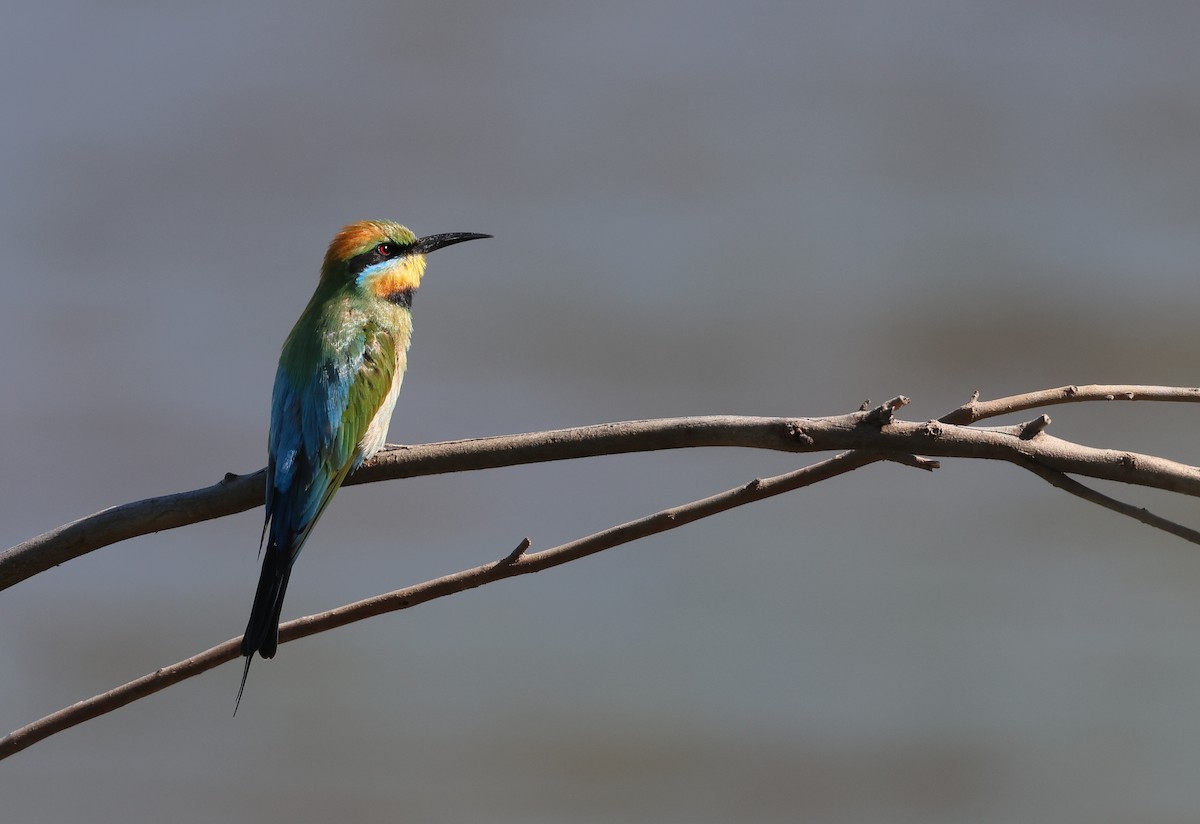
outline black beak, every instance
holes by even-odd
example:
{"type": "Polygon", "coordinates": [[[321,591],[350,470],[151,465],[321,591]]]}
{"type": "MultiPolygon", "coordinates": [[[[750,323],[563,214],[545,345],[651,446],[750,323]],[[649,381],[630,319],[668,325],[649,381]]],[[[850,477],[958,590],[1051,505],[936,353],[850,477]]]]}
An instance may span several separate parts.
{"type": "Polygon", "coordinates": [[[411,248],[413,252],[420,254],[426,254],[442,248],[470,240],[490,238],[494,236],[486,234],[472,233],[446,233],[423,237],[418,239],[411,248]]]}

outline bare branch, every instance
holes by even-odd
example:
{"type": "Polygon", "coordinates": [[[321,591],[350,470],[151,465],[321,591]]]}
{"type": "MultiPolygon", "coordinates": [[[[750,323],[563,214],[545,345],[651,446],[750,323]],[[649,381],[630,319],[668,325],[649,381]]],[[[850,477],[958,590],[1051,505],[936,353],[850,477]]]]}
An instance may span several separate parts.
{"type": "Polygon", "coordinates": [[[1079,497],[1087,501],[1134,519],[1144,524],[1167,532],[1195,544],[1200,544],[1200,532],[1152,513],[1144,508],[1137,507],[1118,500],[1092,489],[1060,472],[1043,467],[1030,461],[1025,468],[1042,478],[1052,485],[1079,497]]]}
{"type": "MultiPolygon", "coordinates": [[[[885,458],[898,454],[1009,460],[1031,459],[1058,471],[1161,488],[1190,495],[1200,495],[1200,470],[1160,458],[1110,450],[1098,450],[1038,434],[1050,420],[1038,418],[1021,428],[972,428],[944,422],[911,423],[896,420],[893,413],[909,401],[901,396],[875,408],[846,415],[817,418],[771,418],[736,416],[711,416],[621,422],[553,431],[420,445],[387,447],[346,481],[350,484],[592,456],[692,447],[732,446],[801,453],[863,449],[885,458]]],[[[229,475],[214,486],[113,507],[48,532],[0,553],[0,590],[73,558],[118,541],[244,511],[262,504],[264,478],[261,470],[246,476],[229,475]]],[[[1109,398],[1098,390],[1124,389],[1131,399],[1196,400],[1198,390],[1163,387],[1108,387],[1052,390],[986,403],[974,402],[945,417],[952,417],[971,406],[975,420],[1030,405],[1029,398],[1046,396],[1048,403],[1109,398]]]]}
{"type": "MultiPolygon", "coordinates": [[[[1096,492],[1063,474],[1067,472],[1200,496],[1200,469],[1153,456],[1083,446],[1046,435],[1050,419],[1046,414],[1017,425],[981,428],[956,425],[955,420],[971,421],[1045,404],[1101,399],[1198,400],[1200,390],[1159,387],[1067,387],[980,404],[978,397],[938,421],[915,423],[897,420],[894,413],[909,402],[902,396],[852,414],[820,418],[759,418],[727,416],[636,421],[531,434],[388,449],[353,477],[351,483],[606,454],[699,446],[738,446],[796,452],[849,450],[828,460],[773,478],[756,480],[714,496],[651,515],[539,553],[528,553],[529,538],[498,561],[281,625],[281,643],[504,579],[539,571],[749,503],[805,486],[883,459],[930,470],[939,464],[924,455],[1007,460],[1082,498],[1199,544],[1200,533],[1096,492]]],[[[242,511],[261,503],[262,472],[246,476],[229,476],[214,487],[113,507],[15,547],[0,556],[0,589],[55,564],[124,538],[242,511]]],[[[41,719],[0,740],[0,759],[54,734],[238,657],[238,638],[41,719]]]]}
{"type": "MultiPolygon", "coordinates": [[[[783,475],[753,481],[718,494],[668,509],[538,553],[527,553],[528,537],[503,559],[280,625],[280,643],[285,643],[386,613],[397,611],[503,579],[542,571],[613,547],[676,528],[727,510],[807,486],[878,460],[867,453],[837,456],[783,475]]],[[[234,659],[240,656],[240,637],[234,638],[181,661],[48,715],[0,739],[0,759],[6,758],[52,735],[109,712],[234,659]]]]}
{"type": "Polygon", "coordinates": [[[1043,390],[982,402],[978,401],[979,393],[975,392],[969,402],[940,418],[940,422],[966,425],[991,417],[1064,403],[1119,400],[1128,401],[1200,402],[1200,388],[1135,385],[1070,385],[1051,389],[1043,390]]]}

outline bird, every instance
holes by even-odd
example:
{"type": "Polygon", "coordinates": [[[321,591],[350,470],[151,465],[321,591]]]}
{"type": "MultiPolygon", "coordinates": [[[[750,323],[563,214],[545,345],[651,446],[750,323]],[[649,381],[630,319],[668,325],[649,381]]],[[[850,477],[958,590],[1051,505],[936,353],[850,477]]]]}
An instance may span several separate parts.
{"type": "Polygon", "coordinates": [[[406,368],[412,329],[412,300],[426,269],[426,254],[466,241],[493,237],[487,234],[458,232],[419,237],[401,224],[383,220],[355,222],[339,230],[326,251],[316,290],[283,344],[273,385],[265,490],[265,519],[260,544],[262,567],[251,612],[240,646],[245,663],[234,711],[236,715],[255,653],[268,660],[276,655],[281,608],[294,564],[314,526],[345,479],[383,446],[406,368]]]}

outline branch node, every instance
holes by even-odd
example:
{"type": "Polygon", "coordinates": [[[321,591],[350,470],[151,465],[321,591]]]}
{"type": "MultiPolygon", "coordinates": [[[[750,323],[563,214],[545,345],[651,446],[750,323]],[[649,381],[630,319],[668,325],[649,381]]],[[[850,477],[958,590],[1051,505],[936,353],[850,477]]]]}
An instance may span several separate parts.
{"type": "Polygon", "coordinates": [[[223,485],[230,483],[242,477],[236,473],[230,472],[226,472],[223,478],[219,483],[223,485]]]}
{"type": "Polygon", "coordinates": [[[935,460],[912,454],[908,454],[897,453],[885,456],[885,460],[907,466],[928,471],[932,471],[940,468],[940,462],[935,460]]]}
{"type": "Polygon", "coordinates": [[[936,420],[930,420],[918,431],[923,435],[932,439],[937,439],[941,437],[944,431],[940,422],[936,420]]]}
{"type": "Polygon", "coordinates": [[[517,547],[513,550],[504,558],[500,561],[500,565],[504,566],[516,564],[531,546],[531,542],[530,538],[526,537],[519,543],[517,547]]]}
{"type": "Polygon", "coordinates": [[[940,419],[944,423],[959,425],[968,425],[976,421],[979,416],[977,411],[979,407],[980,390],[976,389],[972,392],[968,401],[940,419]]]}
{"type": "Polygon", "coordinates": [[[864,423],[882,428],[894,421],[896,411],[911,402],[907,396],[897,396],[868,412],[864,419],[864,423]]]}
{"type": "Polygon", "coordinates": [[[807,446],[812,446],[815,442],[813,438],[805,432],[803,425],[800,420],[796,420],[787,422],[786,427],[787,436],[807,446]]]}
{"type": "Polygon", "coordinates": [[[1044,414],[1034,419],[1021,425],[1019,437],[1023,440],[1029,440],[1041,434],[1051,423],[1050,415],[1044,414]]]}

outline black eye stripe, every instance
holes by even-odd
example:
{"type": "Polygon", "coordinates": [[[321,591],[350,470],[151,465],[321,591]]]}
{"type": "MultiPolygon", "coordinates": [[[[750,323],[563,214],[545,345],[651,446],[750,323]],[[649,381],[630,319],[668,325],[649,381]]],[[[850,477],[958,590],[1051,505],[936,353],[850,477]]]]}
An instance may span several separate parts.
{"type": "Polygon", "coordinates": [[[349,273],[353,276],[357,276],[368,267],[387,260],[394,259],[408,253],[413,244],[403,244],[387,241],[376,245],[368,251],[350,258],[347,263],[349,273]],[[391,254],[385,255],[380,253],[380,247],[386,247],[391,254]]]}

